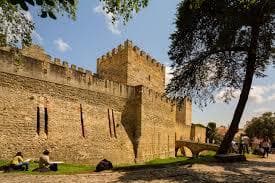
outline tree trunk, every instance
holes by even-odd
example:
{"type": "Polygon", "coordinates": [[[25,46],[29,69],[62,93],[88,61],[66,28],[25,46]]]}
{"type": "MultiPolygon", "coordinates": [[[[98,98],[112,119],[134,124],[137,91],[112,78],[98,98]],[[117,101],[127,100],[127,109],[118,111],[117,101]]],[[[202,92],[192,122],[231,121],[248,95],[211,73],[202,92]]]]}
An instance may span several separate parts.
{"type": "Polygon", "coordinates": [[[257,25],[252,26],[251,42],[250,47],[248,53],[248,60],[247,64],[245,77],[242,90],[240,96],[237,106],[235,110],[233,118],[230,126],[229,129],[225,135],[218,151],[218,154],[227,154],[231,146],[231,143],[235,135],[238,131],[238,128],[244,109],[247,102],[252,83],[255,70],[256,60],[256,52],[258,45],[259,29],[259,25],[255,24],[257,25]]]}

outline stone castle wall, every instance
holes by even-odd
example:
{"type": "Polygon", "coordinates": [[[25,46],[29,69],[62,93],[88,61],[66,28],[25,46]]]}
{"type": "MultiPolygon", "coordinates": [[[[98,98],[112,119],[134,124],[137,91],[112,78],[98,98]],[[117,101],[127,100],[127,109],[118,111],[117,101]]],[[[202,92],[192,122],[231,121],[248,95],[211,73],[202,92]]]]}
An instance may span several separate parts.
{"type": "Polygon", "coordinates": [[[1,150],[0,159],[10,159],[18,151],[23,151],[26,157],[38,157],[44,149],[49,149],[53,157],[58,160],[63,160],[67,162],[90,163],[94,164],[104,157],[111,160],[115,163],[131,163],[135,161],[133,143],[129,137],[132,131],[131,126],[136,120],[135,102],[134,98],[135,94],[135,88],[108,81],[98,80],[91,75],[87,79],[87,73],[73,69],[69,69],[73,73],[70,78],[64,77],[66,72],[66,67],[53,63],[49,63],[47,72],[42,72],[42,68],[43,62],[22,56],[20,61],[16,62],[8,52],[0,52],[0,87],[1,91],[0,118],[0,131],[1,135],[0,148],[1,150]],[[45,131],[45,113],[46,109],[48,114],[47,131],[45,131]],[[37,131],[38,112],[40,117],[40,131],[38,135],[37,131]],[[82,131],[80,107],[82,108],[84,136],[82,131]],[[116,138],[114,132],[114,127],[116,132],[116,138]],[[18,70],[18,64],[21,64],[18,70]]]}
{"type": "Polygon", "coordinates": [[[176,110],[175,104],[171,101],[150,89],[142,86],[138,86],[137,92],[140,96],[139,108],[141,115],[139,119],[140,123],[140,135],[138,139],[138,146],[139,148],[137,152],[139,161],[145,161],[154,159],[158,158],[173,157],[175,156],[175,118],[176,110]]]}
{"type": "Polygon", "coordinates": [[[192,116],[192,101],[187,98],[185,98],[183,103],[182,106],[177,106],[176,109],[176,140],[190,140],[191,134],[192,116]]]}
{"type": "Polygon", "coordinates": [[[192,140],[196,142],[205,143],[206,141],[206,127],[202,126],[204,125],[196,124],[192,124],[191,131],[191,138],[190,136],[191,140],[192,140]]]}
{"type": "Polygon", "coordinates": [[[66,162],[88,163],[95,164],[103,158],[111,160],[114,164],[129,163],[148,160],[158,157],[174,156],[175,130],[175,124],[176,110],[173,103],[158,93],[146,87],[140,86],[135,87],[108,80],[100,79],[91,72],[73,65],[69,66],[67,62],[62,62],[58,59],[51,60],[49,56],[33,48],[29,48],[19,52],[6,49],[0,49],[0,97],[1,101],[0,108],[0,159],[11,159],[17,151],[22,151],[26,157],[38,157],[44,149],[49,149],[54,160],[62,160],[66,162]]]}
{"type": "Polygon", "coordinates": [[[117,48],[115,48],[110,52],[98,59],[97,60],[97,73],[100,78],[104,78],[109,80],[118,82],[123,84],[127,84],[127,73],[128,51],[124,45],[121,45],[117,48]]]}

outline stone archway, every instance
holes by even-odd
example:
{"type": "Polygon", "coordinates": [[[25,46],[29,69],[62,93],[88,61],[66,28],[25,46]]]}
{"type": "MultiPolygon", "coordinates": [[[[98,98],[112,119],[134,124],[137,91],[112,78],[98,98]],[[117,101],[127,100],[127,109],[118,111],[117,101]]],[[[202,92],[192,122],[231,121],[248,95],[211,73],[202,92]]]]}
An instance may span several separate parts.
{"type": "Polygon", "coordinates": [[[177,155],[178,150],[184,147],[186,147],[191,150],[193,158],[194,157],[198,157],[199,153],[205,150],[217,151],[219,147],[218,145],[212,144],[202,143],[198,143],[190,141],[186,141],[180,140],[181,141],[176,141],[175,151],[175,155],[177,155]]]}

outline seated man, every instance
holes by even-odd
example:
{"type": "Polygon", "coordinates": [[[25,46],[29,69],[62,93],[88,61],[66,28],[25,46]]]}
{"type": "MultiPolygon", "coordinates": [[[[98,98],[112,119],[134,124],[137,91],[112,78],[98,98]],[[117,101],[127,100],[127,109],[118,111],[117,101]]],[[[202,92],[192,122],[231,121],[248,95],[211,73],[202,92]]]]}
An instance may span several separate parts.
{"type": "Polygon", "coordinates": [[[24,162],[22,152],[17,152],[10,165],[12,169],[17,170],[23,170],[28,171],[29,167],[29,162],[24,162]]]}
{"type": "Polygon", "coordinates": [[[39,168],[49,168],[50,164],[49,157],[49,151],[47,150],[45,150],[42,155],[39,159],[39,168]]]}
{"type": "Polygon", "coordinates": [[[38,168],[33,171],[38,171],[42,172],[51,171],[49,170],[53,171],[57,171],[57,164],[53,163],[50,162],[49,155],[50,152],[47,150],[45,150],[42,155],[39,159],[39,168],[38,168]]]}

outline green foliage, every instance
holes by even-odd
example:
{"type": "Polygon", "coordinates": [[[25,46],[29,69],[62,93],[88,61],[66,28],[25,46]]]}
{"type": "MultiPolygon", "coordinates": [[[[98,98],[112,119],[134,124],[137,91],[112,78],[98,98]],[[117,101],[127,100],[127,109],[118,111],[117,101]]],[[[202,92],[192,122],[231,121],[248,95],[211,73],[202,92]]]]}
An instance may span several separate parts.
{"type": "Polygon", "coordinates": [[[247,122],[246,125],[245,131],[247,135],[251,138],[255,137],[259,138],[263,138],[266,136],[270,138],[268,139],[274,140],[275,134],[275,113],[268,112],[263,114],[259,117],[254,117],[252,120],[247,122]]]}
{"type": "Polygon", "coordinates": [[[166,92],[173,98],[182,100],[186,96],[191,97],[193,102],[203,107],[210,103],[215,102],[214,93],[224,90],[224,101],[228,102],[233,96],[233,92],[242,88],[248,60],[248,54],[251,53],[250,46],[252,34],[252,26],[257,25],[260,30],[259,37],[257,42],[255,75],[258,77],[265,77],[264,72],[269,64],[275,64],[271,57],[272,41],[274,41],[275,17],[274,10],[275,6],[273,0],[248,0],[244,1],[238,0],[186,0],[179,3],[176,21],[176,31],[170,36],[171,44],[169,52],[170,59],[172,59],[173,77],[167,87],[166,92]]]}
{"type": "Polygon", "coordinates": [[[128,22],[132,17],[134,12],[135,13],[138,13],[141,9],[146,7],[147,5],[148,7],[149,0],[101,0],[99,1],[103,2],[103,7],[106,12],[111,14],[114,21],[118,19],[121,17],[123,18],[124,22],[128,22]]]}
{"type": "Polygon", "coordinates": [[[207,126],[206,134],[206,138],[209,139],[209,143],[211,143],[220,144],[223,138],[220,134],[217,133],[216,123],[214,122],[209,122],[207,126]]]}
{"type": "Polygon", "coordinates": [[[206,138],[210,140],[209,141],[210,143],[214,143],[212,142],[214,141],[217,134],[216,129],[216,123],[214,122],[209,122],[207,126],[206,134],[206,138]]]}
{"type": "Polygon", "coordinates": [[[54,19],[58,18],[55,16],[58,14],[64,15],[66,13],[70,18],[75,19],[76,13],[76,8],[78,1],[76,0],[8,0],[8,2],[15,6],[19,7],[23,10],[25,11],[29,11],[29,7],[32,6],[37,8],[40,12],[40,16],[43,18],[49,17],[53,19],[54,19]]]}
{"type": "Polygon", "coordinates": [[[0,46],[4,46],[7,44],[14,46],[20,43],[22,43],[26,44],[31,42],[31,34],[34,28],[34,25],[31,20],[27,19],[27,18],[22,10],[21,12],[19,8],[20,7],[14,6],[7,1],[9,0],[1,0],[0,3],[0,46]]]}
{"type": "Polygon", "coordinates": [[[15,0],[1,0],[0,3],[0,46],[5,46],[7,45],[15,47],[23,44],[28,45],[32,42],[31,35],[34,30],[34,24],[32,20],[28,19],[26,12],[29,11],[29,6],[34,6],[40,13],[40,17],[44,18],[49,17],[55,20],[58,13],[62,15],[67,14],[70,18],[75,19],[76,13],[76,9],[77,1],[75,0],[15,0]]]}

